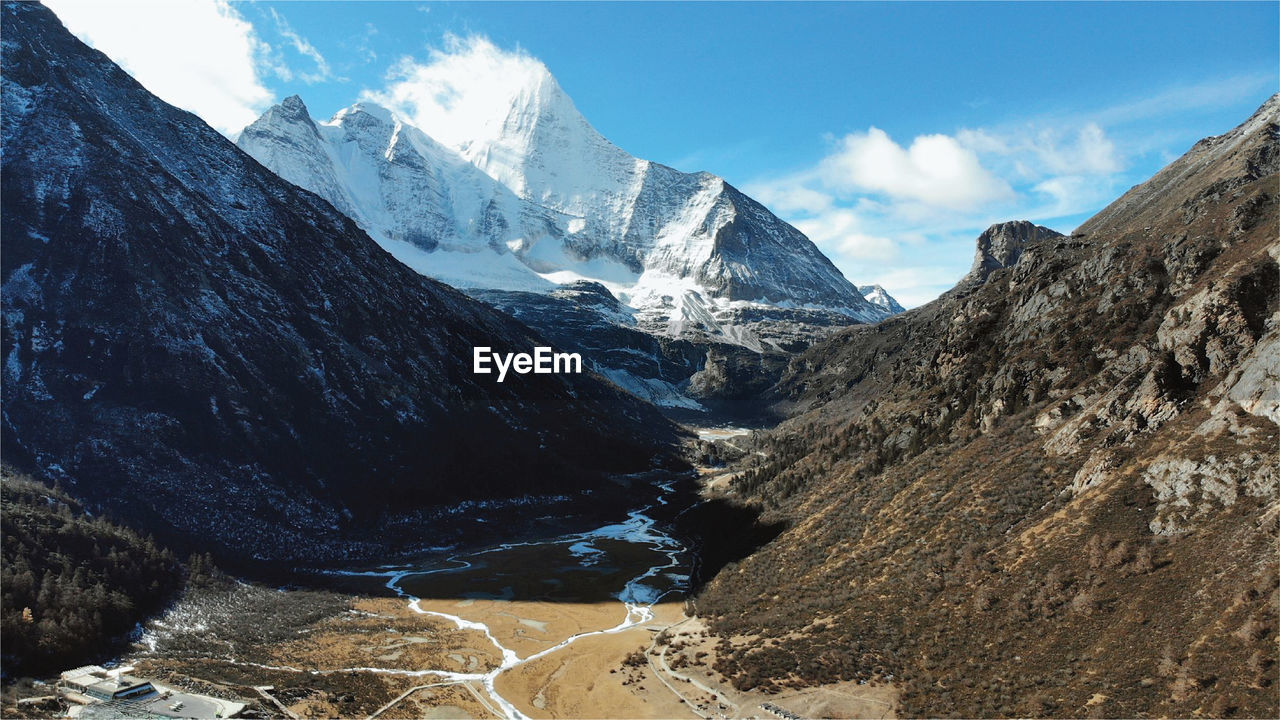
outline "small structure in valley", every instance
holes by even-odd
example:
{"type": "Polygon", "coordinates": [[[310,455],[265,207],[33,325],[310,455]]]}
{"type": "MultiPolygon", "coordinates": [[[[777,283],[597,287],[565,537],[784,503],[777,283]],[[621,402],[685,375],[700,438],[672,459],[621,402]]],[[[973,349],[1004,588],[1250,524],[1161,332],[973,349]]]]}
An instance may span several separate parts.
{"type": "Polygon", "coordinates": [[[65,689],[64,695],[79,694],[92,701],[104,701],[133,698],[156,692],[154,685],[150,682],[127,674],[122,671],[109,671],[99,666],[90,666],[77,668],[62,673],[60,687],[65,689]]]}
{"type": "Polygon", "coordinates": [[[72,708],[70,716],[83,720],[117,718],[234,718],[244,709],[245,704],[215,697],[175,691],[149,680],[129,674],[131,667],[109,670],[92,664],[64,672],[57,687],[61,696],[79,706],[72,708]]]}

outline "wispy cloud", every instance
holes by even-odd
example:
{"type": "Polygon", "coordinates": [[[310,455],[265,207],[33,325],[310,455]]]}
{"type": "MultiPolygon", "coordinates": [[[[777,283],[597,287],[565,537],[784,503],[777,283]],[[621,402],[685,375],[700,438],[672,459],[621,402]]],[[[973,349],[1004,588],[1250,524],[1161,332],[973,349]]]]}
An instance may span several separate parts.
{"type": "Polygon", "coordinates": [[[1098,123],[1090,121],[1076,127],[1046,126],[1041,122],[1014,129],[962,129],[956,133],[956,139],[962,146],[987,157],[988,162],[997,162],[1006,158],[1019,177],[1036,178],[1051,174],[1075,173],[1102,174],[1114,173],[1122,169],[1122,162],[1114,143],[1098,123]]]}
{"type": "Polygon", "coordinates": [[[373,23],[365,23],[365,28],[363,33],[360,37],[356,50],[360,55],[362,60],[367,63],[376,62],[378,58],[378,54],[374,48],[373,41],[378,34],[378,29],[373,23]]]}
{"type": "Polygon", "coordinates": [[[760,137],[749,137],[730,144],[705,145],[683,155],[672,158],[648,158],[662,163],[686,172],[698,172],[721,166],[729,162],[751,157],[760,152],[764,143],[760,137]]]}
{"type": "Polygon", "coordinates": [[[1181,152],[1183,139],[1158,128],[1193,110],[1213,110],[1254,97],[1269,89],[1275,77],[1243,76],[1162,90],[1148,97],[1106,107],[1021,119],[1015,122],[920,135],[902,143],[875,126],[834,139],[827,154],[811,166],[782,176],[761,178],[743,188],[808,235],[856,283],[879,282],[908,306],[925,302],[950,286],[968,270],[975,235],[992,222],[1024,218],[1069,232],[1085,214],[1099,210],[1131,183],[1145,178],[1126,175],[1138,157],[1166,162],[1181,152]]]}
{"type": "Polygon", "coordinates": [[[435,140],[454,146],[476,138],[480,130],[504,122],[513,97],[525,89],[534,86],[544,77],[550,77],[546,67],[537,59],[518,49],[510,51],[499,48],[486,37],[447,35],[442,48],[433,49],[425,62],[404,56],[388,72],[386,87],[379,90],[366,90],[360,97],[390,107],[418,127],[426,129],[435,140]]]}
{"type": "Polygon", "coordinates": [[[863,219],[855,212],[848,209],[834,208],[797,221],[795,226],[817,243],[832,248],[842,256],[864,261],[868,260],[886,262],[897,261],[900,256],[899,244],[890,238],[866,233],[863,219]]]}
{"type": "Polygon", "coordinates": [[[331,80],[342,80],[335,76],[327,60],[308,40],[295,31],[285,18],[272,8],[267,8],[267,12],[274,22],[277,33],[292,46],[295,51],[310,60],[314,65],[314,72],[296,72],[283,62],[272,63],[272,69],[284,80],[289,81],[295,78],[309,85],[331,80]]]}
{"type": "Polygon", "coordinates": [[[1159,93],[1129,102],[1117,104],[1089,114],[1095,122],[1110,126],[1163,117],[1189,111],[1218,108],[1256,96],[1262,93],[1275,93],[1275,74],[1246,74],[1168,88],[1159,93]]]}

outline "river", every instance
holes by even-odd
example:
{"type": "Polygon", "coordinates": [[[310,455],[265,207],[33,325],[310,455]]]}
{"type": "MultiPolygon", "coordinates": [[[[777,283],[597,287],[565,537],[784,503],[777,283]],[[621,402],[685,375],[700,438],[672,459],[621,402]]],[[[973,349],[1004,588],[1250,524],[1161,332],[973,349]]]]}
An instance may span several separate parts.
{"type": "MultiPolygon", "coordinates": [[[[484,672],[466,673],[425,667],[412,674],[437,677],[447,681],[479,683],[502,716],[511,719],[528,717],[495,687],[498,677],[509,670],[557,652],[586,637],[621,632],[653,620],[655,603],[688,589],[688,548],[660,526],[653,511],[674,501],[676,478],[653,482],[657,494],[651,503],[628,513],[624,521],[600,526],[592,530],[462,552],[425,566],[382,568],[372,571],[340,572],[344,575],[386,578],[386,586],[405,600],[414,612],[447,620],[460,629],[482,632],[496,649],[502,663],[484,672]],[[577,631],[548,647],[522,655],[499,638],[490,625],[492,613],[486,604],[465,605],[473,600],[506,602],[516,599],[544,603],[616,603],[616,624],[577,631]],[[440,601],[427,608],[428,598],[449,601],[451,613],[440,609],[440,601]]],[[[537,620],[521,619],[526,624],[546,626],[537,620]]]]}

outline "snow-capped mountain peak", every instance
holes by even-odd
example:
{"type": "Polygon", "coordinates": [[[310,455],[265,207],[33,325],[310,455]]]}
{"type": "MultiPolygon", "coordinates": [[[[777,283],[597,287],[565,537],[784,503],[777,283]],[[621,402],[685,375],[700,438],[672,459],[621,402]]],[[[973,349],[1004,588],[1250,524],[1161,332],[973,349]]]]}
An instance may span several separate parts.
{"type": "Polygon", "coordinates": [[[873,284],[858,286],[859,291],[867,301],[888,311],[886,317],[892,315],[905,312],[905,308],[898,303],[880,284],[873,284]]]}
{"type": "Polygon", "coordinates": [[[471,162],[521,197],[561,208],[581,209],[601,195],[623,191],[630,175],[638,170],[638,161],[607,140],[581,114],[553,76],[539,63],[539,71],[532,73],[526,85],[517,88],[500,123],[495,119],[478,128],[476,136],[458,145],[459,152],[471,162]]]}
{"type": "Polygon", "coordinates": [[[878,321],[886,312],[866,300],[804,235],[713,174],[688,174],[629,155],[594,129],[541,61],[482,45],[462,49],[463,58],[440,57],[395,91],[354,104],[323,124],[312,121],[299,98],[290,98],[244,130],[238,144],[281,176],[330,200],[400,259],[421,272],[463,288],[546,291],[560,284],[585,280],[599,282],[636,311],[637,322],[663,334],[683,335],[695,329],[750,348],[761,342],[725,317],[746,307],[823,309],[857,321],[878,321]]]}
{"type": "MultiPolygon", "coordinates": [[[[392,259],[331,202],[293,186],[251,159],[194,115],[163,103],[102,54],[85,46],[39,3],[4,3],[0,4],[4,167],[0,216],[5,405],[0,421],[4,458],[22,459],[39,475],[68,483],[86,504],[244,560],[349,559],[373,542],[389,513],[472,499],[597,490],[622,493],[607,477],[659,467],[676,456],[677,432],[652,410],[591,375],[534,375],[504,384],[471,373],[471,348],[482,344],[503,352],[525,352],[544,340],[507,315],[421,276],[392,259]]],[[[425,220],[414,207],[369,202],[372,191],[448,194],[464,170],[494,185],[465,160],[449,165],[409,128],[366,106],[319,125],[295,97],[268,112],[244,138],[297,175],[349,194],[368,222],[425,220]],[[418,155],[422,168],[398,158],[376,162],[363,154],[364,140],[418,155]],[[365,172],[388,172],[384,183],[355,182],[365,172]]]]}

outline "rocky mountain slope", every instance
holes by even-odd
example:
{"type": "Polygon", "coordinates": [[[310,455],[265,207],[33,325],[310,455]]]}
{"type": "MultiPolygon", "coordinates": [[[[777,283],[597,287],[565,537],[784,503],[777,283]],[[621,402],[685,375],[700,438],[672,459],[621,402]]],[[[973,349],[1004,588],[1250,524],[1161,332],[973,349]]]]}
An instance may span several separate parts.
{"type": "Polygon", "coordinates": [[[523,375],[499,383],[471,372],[472,346],[489,346],[498,352],[525,352],[545,342],[516,321],[398,263],[328,202],[279,179],[195,117],[157,100],[108,59],[72,37],[49,11],[34,3],[4,4],[3,143],[3,457],[45,480],[56,481],[94,512],[107,512],[166,537],[198,541],[240,557],[321,559],[375,543],[386,513],[469,499],[561,495],[611,486],[604,474],[642,470],[666,459],[675,431],[648,407],[592,375],[523,375]]]}
{"type": "Polygon", "coordinates": [[[982,235],[974,275],[938,300],[871,327],[855,327],[799,356],[775,391],[793,417],[759,439],[740,466],[734,492],[793,526],[760,552],[721,572],[696,601],[721,640],[708,661],[741,687],[803,686],[857,678],[889,680],[903,689],[901,714],[915,716],[1275,716],[1280,522],[1280,268],[1280,96],[1275,96],[1241,127],[1199,143],[1148,182],[1133,189],[1067,237],[1022,222],[996,226],[982,235]]]}

